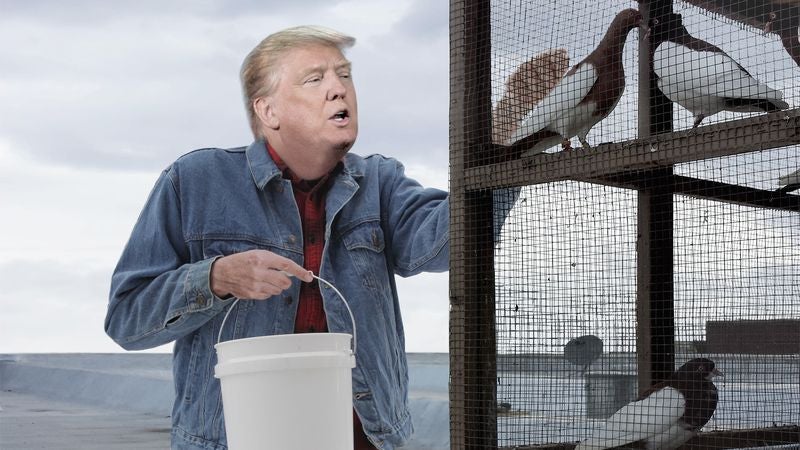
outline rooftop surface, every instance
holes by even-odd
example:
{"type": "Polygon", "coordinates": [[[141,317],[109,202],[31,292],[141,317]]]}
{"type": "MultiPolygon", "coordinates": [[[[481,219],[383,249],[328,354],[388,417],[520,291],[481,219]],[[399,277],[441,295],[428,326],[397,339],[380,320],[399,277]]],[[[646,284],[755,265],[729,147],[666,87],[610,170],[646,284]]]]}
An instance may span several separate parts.
{"type": "MultiPolygon", "coordinates": [[[[0,449],[49,449],[114,450],[169,449],[171,421],[169,417],[173,394],[170,354],[121,353],[117,354],[0,354],[0,449]]],[[[449,449],[448,376],[448,354],[409,354],[410,398],[416,433],[405,449],[418,450],[449,449]]]]}
{"type": "Polygon", "coordinates": [[[52,400],[39,395],[4,390],[0,396],[0,405],[3,409],[0,413],[0,449],[82,449],[91,450],[164,449],[169,448],[170,438],[170,418],[162,415],[123,411],[116,409],[89,406],[76,402],[52,400]]]}
{"type": "MultiPolygon", "coordinates": [[[[170,413],[173,394],[170,354],[119,353],[113,354],[0,354],[0,449],[163,449],[169,447],[170,413]]],[[[593,370],[583,373],[559,355],[522,355],[498,357],[497,397],[505,409],[498,408],[498,444],[503,447],[549,442],[574,442],[583,438],[618,408],[636,396],[635,354],[611,354],[601,356],[593,370]]],[[[800,359],[795,355],[713,355],[725,377],[716,381],[720,398],[716,412],[703,431],[747,430],[774,427],[796,427],[800,422],[800,359]]],[[[450,449],[448,396],[449,355],[410,353],[409,358],[410,407],[416,433],[404,450],[450,449]]],[[[770,447],[783,450],[800,450],[796,432],[779,441],[793,444],[770,447]]],[[[693,355],[676,355],[676,360],[684,361],[693,355]]]]}

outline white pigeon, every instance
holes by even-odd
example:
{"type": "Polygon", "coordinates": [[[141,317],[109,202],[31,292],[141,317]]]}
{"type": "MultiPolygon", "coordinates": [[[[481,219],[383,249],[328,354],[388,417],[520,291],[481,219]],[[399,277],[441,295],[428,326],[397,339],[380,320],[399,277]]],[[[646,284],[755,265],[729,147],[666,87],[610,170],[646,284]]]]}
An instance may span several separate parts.
{"type": "Polygon", "coordinates": [[[743,112],[773,112],[789,108],[781,92],[761,83],[751,75],[738,63],[718,47],[690,35],[683,25],[679,14],[671,14],[658,20],[652,27],[654,37],[658,43],[654,52],[653,66],[658,79],[657,84],[662,93],[668,98],[691,112],[695,118],[693,128],[697,127],[703,119],[722,111],[743,112]]]}
{"type": "Polygon", "coordinates": [[[652,386],[638,399],[624,406],[609,418],[603,426],[595,430],[591,436],[577,445],[575,450],[596,450],[611,449],[635,443],[642,444],[649,450],[674,450],[693,438],[710,419],[716,410],[718,399],[717,388],[710,379],[722,375],[715,367],[714,361],[704,358],[696,358],[686,362],[665,381],[652,386]]]}
{"type": "Polygon", "coordinates": [[[684,414],[686,403],[684,398],[676,388],[667,387],[656,392],[644,399],[630,403],[619,410],[609,418],[602,429],[597,431],[594,435],[577,445],[575,450],[598,450],[612,448],[639,441],[643,441],[654,436],[659,436],[658,448],[672,448],[668,444],[674,441],[683,443],[694,434],[685,430],[679,424],[676,419],[684,414]],[[659,412],[653,415],[654,410],[659,412]]]}

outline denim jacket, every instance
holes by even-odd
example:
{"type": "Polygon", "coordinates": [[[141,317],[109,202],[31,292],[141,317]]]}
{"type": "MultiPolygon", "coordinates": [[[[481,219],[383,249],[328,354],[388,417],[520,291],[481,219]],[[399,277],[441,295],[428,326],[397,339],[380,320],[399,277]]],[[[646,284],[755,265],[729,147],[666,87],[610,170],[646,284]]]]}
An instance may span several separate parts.
{"type": "MultiPolygon", "coordinates": [[[[113,275],[105,327],[107,334],[126,350],[148,349],[174,340],[173,369],[176,395],[172,415],[172,449],[226,449],[226,442],[219,380],[213,376],[216,357],[214,347],[223,317],[233,300],[216,297],[210,290],[209,275],[212,262],[220,256],[252,249],[265,249],[303,264],[303,232],[290,181],[285,179],[268,154],[263,141],[257,141],[246,148],[197,150],[181,157],[161,174],[139,217],[113,275]]],[[[352,372],[353,404],[371,441],[380,449],[391,449],[404,443],[413,431],[408,406],[408,376],[403,327],[394,275],[409,276],[425,271],[446,271],[449,263],[449,195],[442,190],[424,188],[406,176],[399,161],[378,155],[363,157],[348,153],[327,194],[325,244],[319,276],[336,286],[348,300],[355,317],[358,339],[356,365],[352,372]]],[[[230,315],[222,334],[222,341],[248,337],[292,333],[301,283],[295,278],[291,288],[268,300],[240,300],[230,315]]],[[[330,332],[353,333],[346,307],[329,287],[320,285],[330,332]]]]}

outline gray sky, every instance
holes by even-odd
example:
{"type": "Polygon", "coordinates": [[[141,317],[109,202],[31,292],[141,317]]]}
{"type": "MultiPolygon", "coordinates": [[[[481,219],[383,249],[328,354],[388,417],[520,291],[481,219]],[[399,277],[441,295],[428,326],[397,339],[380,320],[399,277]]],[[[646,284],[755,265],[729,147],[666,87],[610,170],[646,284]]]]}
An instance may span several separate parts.
{"type": "MultiPolygon", "coordinates": [[[[3,289],[0,323],[0,352],[105,352],[122,351],[102,332],[110,275],[139,212],[159,172],[180,155],[198,147],[230,147],[250,144],[251,139],[240,97],[238,70],[243,58],[256,43],[275,30],[300,24],[320,24],[340,30],[357,37],[357,45],[349,51],[359,98],[360,136],[353,151],[360,154],[381,153],[403,160],[409,174],[428,186],[448,187],[448,3],[417,0],[302,2],[257,1],[170,1],[110,2],[86,0],[72,2],[40,1],[20,2],[0,0],[0,207],[4,219],[0,224],[0,285],[3,289]]],[[[447,351],[448,315],[447,274],[437,274],[399,280],[409,351],[447,351]]]]}
{"type": "MultiPolygon", "coordinates": [[[[449,30],[447,1],[399,0],[304,1],[298,2],[238,0],[109,2],[97,0],[77,0],[72,2],[0,0],[0,215],[0,284],[4,292],[0,317],[0,352],[94,352],[121,351],[102,331],[110,275],[137,216],[159,172],[180,155],[198,147],[229,147],[247,145],[251,140],[241,100],[237,74],[242,59],[259,40],[278,29],[305,23],[330,26],[357,37],[357,45],[349,51],[359,98],[360,134],[354,153],[381,153],[402,160],[411,176],[432,187],[448,187],[449,30]]],[[[617,11],[636,6],[635,0],[608,0],[598,9],[594,0],[577,0],[572,3],[513,0],[493,2],[493,100],[500,98],[506,76],[531,55],[554,46],[567,46],[573,65],[591,52],[617,11]]],[[[690,32],[724,48],[758,78],[783,92],[793,106],[800,95],[796,67],[773,37],[718,21],[685,5],[677,9],[690,32]]],[[[409,351],[448,351],[448,304],[447,273],[398,280],[409,351]]],[[[527,189],[523,196],[537,199],[514,209],[509,230],[521,230],[534,248],[507,267],[531,267],[531,275],[515,280],[526,286],[542,271],[532,261],[537,257],[567,258],[579,241],[570,241],[566,249],[530,232],[538,214],[575,205],[602,190],[575,200],[557,184],[540,188],[558,192],[565,204],[534,195],[537,189],[527,189]]],[[[772,189],[778,176],[796,168],[797,147],[771,153],[773,174],[751,171],[759,177],[722,173],[710,162],[679,168],[687,174],[707,172],[709,177],[772,189]]],[[[635,137],[636,90],[632,81],[615,111],[592,130],[588,139],[595,144],[635,137]]],[[[630,262],[633,249],[628,241],[614,244],[617,255],[591,262],[615,268],[628,281],[603,288],[611,317],[622,317],[614,309],[619,297],[631,296],[630,267],[614,265],[620,260],[630,262]]],[[[635,81],[637,29],[628,36],[624,57],[627,75],[635,81]]],[[[550,305],[577,318],[593,313],[547,299],[550,305]]],[[[691,127],[691,115],[676,106],[676,129],[691,127]]],[[[613,326],[619,336],[602,336],[622,342],[631,337],[624,327],[613,326]]],[[[708,119],[705,124],[742,116],[724,113],[708,119]]],[[[588,322],[575,332],[597,332],[588,322]]],[[[765,254],[763,258],[770,261],[785,254],[765,254]]],[[[627,219],[608,216],[611,225],[627,219]]],[[[794,246],[789,261],[798,261],[794,246]]],[[[569,282],[592,284],[578,277],[569,282]]],[[[499,252],[500,265],[509,256],[499,252]]],[[[597,231],[587,225],[584,234],[597,231]]]]}

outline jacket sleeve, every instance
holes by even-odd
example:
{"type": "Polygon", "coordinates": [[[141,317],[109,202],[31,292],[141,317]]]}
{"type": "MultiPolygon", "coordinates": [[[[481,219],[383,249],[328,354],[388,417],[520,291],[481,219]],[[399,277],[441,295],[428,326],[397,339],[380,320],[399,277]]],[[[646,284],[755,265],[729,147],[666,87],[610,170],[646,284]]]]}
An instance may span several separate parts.
{"type": "Polygon", "coordinates": [[[180,197],[174,180],[175,175],[172,167],[161,174],[139,217],[112,277],[109,302],[105,323],[106,333],[124,349],[137,350],[155,347],[177,339],[197,329],[222,310],[230,301],[220,299],[211,292],[209,280],[210,270],[215,258],[191,262],[189,252],[182,229],[180,197]]]}
{"type": "Polygon", "coordinates": [[[449,194],[445,191],[421,186],[417,181],[405,176],[403,164],[393,159],[388,159],[383,163],[391,165],[390,188],[383,196],[387,206],[383,209],[388,225],[394,265],[397,274],[406,277],[422,272],[443,272],[449,269],[449,194]]]}

